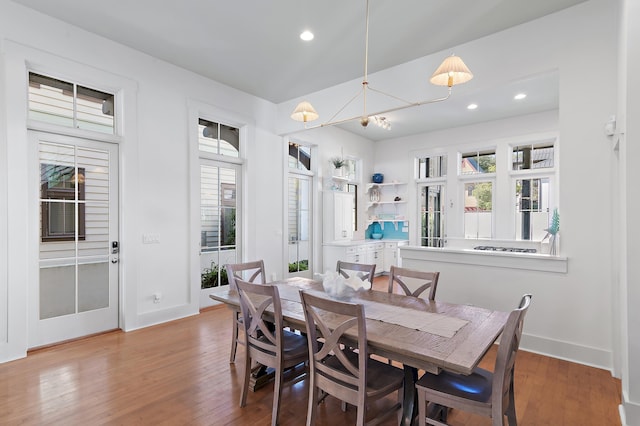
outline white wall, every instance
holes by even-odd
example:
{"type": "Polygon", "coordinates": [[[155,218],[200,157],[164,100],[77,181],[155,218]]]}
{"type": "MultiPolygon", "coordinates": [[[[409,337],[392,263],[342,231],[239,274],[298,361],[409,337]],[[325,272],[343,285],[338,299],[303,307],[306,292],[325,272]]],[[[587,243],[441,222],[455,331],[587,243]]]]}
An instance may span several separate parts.
{"type": "MultiPolygon", "coordinates": [[[[192,106],[212,112],[222,120],[244,126],[247,136],[246,157],[244,161],[243,228],[244,260],[263,258],[268,276],[282,277],[287,259],[284,231],[284,168],[286,140],[276,134],[274,129],[276,106],[272,104],[22,7],[7,0],[0,0],[0,52],[2,56],[0,106],[2,129],[0,133],[0,198],[0,293],[7,295],[0,300],[0,362],[26,355],[28,288],[38,277],[36,204],[25,186],[36,163],[30,159],[26,120],[26,72],[29,65],[41,71],[94,87],[119,90],[125,115],[120,143],[121,197],[121,327],[129,330],[197,313],[199,302],[198,216],[199,200],[193,191],[197,157],[190,140],[192,106]],[[160,244],[141,244],[144,233],[159,234],[160,244]],[[152,303],[152,293],[163,293],[161,304],[152,303]]],[[[362,157],[370,173],[372,158],[371,142],[336,129],[325,129],[300,136],[318,145],[319,179],[329,158],[340,153],[362,157]]],[[[321,219],[316,222],[316,241],[321,242],[321,219]]],[[[316,265],[320,263],[319,246],[315,250],[316,265]]],[[[316,212],[321,212],[321,205],[316,202],[316,212]]]]}
{"type": "Polygon", "coordinates": [[[533,304],[527,318],[523,348],[613,370],[613,348],[612,273],[612,220],[611,173],[612,145],[603,132],[604,122],[616,111],[617,39],[617,10],[607,1],[590,2],[461,46],[456,52],[466,58],[469,51],[479,56],[473,62],[475,79],[490,79],[497,66],[491,61],[501,57],[499,77],[507,80],[558,68],[560,79],[560,111],[539,114],[376,143],[376,169],[384,172],[401,168],[409,171],[405,179],[412,179],[410,151],[418,149],[434,148],[446,144],[482,144],[495,139],[516,138],[536,133],[557,131],[559,135],[559,209],[561,217],[561,254],[568,257],[568,272],[563,274],[466,265],[441,264],[431,265],[441,271],[440,298],[456,302],[469,302],[501,309],[513,308],[525,292],[533,293],[533,304]]]}

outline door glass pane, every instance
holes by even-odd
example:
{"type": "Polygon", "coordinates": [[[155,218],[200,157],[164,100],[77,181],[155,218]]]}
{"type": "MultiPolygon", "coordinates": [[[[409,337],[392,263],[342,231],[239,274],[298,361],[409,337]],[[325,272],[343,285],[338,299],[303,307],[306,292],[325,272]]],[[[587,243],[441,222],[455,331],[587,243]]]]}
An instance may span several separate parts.
{"type": "Polygon", "coordinates": [[[422,221],[421,226],[421,245],[429,247],[444,247],[444,212],[443,208],[444,192],[444,185],[430,185],[422,188],[420,200],[420,209],[422,221]]]}
{"type": "Polygon", "coordinates": [[[47,143],[42,142],[40,146],[41,196],[40,290],[40,318],[44,319],[101,308],[109,307],[109,155],[106,151],[75,147],[70,145],[47,143]]]}
{"type": "Polygon", "coordinates": [[[75,265],[45,268],[40,268],[40,319],[46,319],[75,313],[75,265]]]}
{"type": "Polygon", "coordinates": [[[237,262],[236,225],[237,201],[237,169],[202,164],[201,169],[201,266],[202,270],[201,281],[201,288],[208,288],[228,284],[224,264],[237,262]]]}
{"type": "Polygon", "coordinates": [[[289,221],[288,225],[289,247],[289,272],[294,272],[305,271],[309,269],[310,243],[310,227],[311,223],[310,212],[311,203],[310,196],[310,180],[305,177],[296,177],[290,176],[288,187],[288,217],[289,221]]]}

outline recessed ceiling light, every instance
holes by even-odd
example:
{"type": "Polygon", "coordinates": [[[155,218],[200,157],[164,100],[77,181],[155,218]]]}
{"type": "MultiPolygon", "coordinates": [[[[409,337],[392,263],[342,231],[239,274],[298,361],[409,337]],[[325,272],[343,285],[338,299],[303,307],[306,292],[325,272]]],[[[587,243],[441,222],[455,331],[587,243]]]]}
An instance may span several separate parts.
{"type": "Polygon", "coordinates": [[[305,30],[300,34],[300,38],[304,41],[309,41],[313,40],[314,36],[314,35],[311,31],[307,30],[305,30]]]}
{"type": "Polygon", "coordinates": [[[515,100],[521,100],[527,97],[528,96],[524,93],[518,93],[520,94],[516,94],[514,97],[515,100]]]}
{"type": "Polygon", "coordinates": [[[472,110],[474,110],[478,108],[478,105],[474,103],[467,105],[467,109],[472,110]]]}

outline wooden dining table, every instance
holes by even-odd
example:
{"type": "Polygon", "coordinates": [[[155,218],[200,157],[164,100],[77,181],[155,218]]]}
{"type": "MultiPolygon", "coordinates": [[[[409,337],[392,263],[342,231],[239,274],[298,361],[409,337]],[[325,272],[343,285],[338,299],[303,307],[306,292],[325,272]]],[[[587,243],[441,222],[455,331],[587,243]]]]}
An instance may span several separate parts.
{"type": "MultiPolygon", "coordinates": [[[[442,369],[463,374],[470,374],[501,333],[509,316],[509,312],[496,311],[470,305],[456,304],[372,290],[366,291],[361,290],[339,299],[364,305],[369,349],[370,353],[402,363],[405,371],[405,382],[402,425],[411,425],[417,415],[415,384],[419,369],[438,374],[442,369]]],[[[299,330],[305,330],[305,319],[299,295],[300,290],[327,294],[323,292],[322,282],[303,278],[292,278],[269,283],[277,286],[280,294],[283,319],[285,324],[299,330]]],[[[237,291],[227,286],[211,289],[210,298],[226,304],[233,310],[238,310],[240,305],[237,291]]]]}

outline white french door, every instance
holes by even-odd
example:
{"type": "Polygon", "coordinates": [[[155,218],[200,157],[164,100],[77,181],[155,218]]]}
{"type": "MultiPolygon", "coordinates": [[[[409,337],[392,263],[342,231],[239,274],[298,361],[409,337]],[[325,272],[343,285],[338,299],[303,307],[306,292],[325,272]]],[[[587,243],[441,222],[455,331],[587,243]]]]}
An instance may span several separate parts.
{"type": "Polygon", "coordinates": [[[31,143],[38,147],[38,190],[39,218],[38,251],[39,271],[38,279],[31,280],[29,318],[29,348],[36,347],[118,328],[118,268],[119,255],[118,230],[118,146],[114,144],[48,133],[30,132],[31,143]]]}

